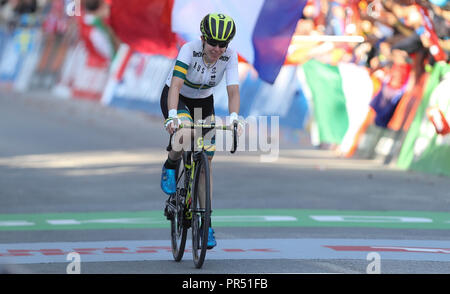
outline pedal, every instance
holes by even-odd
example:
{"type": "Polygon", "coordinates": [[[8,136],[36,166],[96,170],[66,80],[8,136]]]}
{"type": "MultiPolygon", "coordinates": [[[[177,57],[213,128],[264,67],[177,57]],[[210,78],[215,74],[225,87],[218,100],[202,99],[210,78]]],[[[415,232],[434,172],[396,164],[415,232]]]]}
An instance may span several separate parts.
{"type": "Polygon", "coordinates": [[[174,201],[174,199],[172,199],[173,195],[170,195],[168,199],[166,201],[166,205],[164,211],[164,216],[166,216],[167,220],[172,220],[174,215],[174,213],[176,210],[175,204],[173,203],[174,201]]]}

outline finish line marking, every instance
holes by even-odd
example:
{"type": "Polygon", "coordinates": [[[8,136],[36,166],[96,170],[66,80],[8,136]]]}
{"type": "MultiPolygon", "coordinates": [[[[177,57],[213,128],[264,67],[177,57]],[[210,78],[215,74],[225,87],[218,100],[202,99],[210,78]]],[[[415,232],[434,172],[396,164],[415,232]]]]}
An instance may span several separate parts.
{"type": "MultiPolygon", "coordinates": [[[[450,250],[448,241],[400,240],[336,239],[219,239],[217,247],[207,252],[207,259],[213,260],[247,259],[260,259],[264,260],[271,259],[347,259],[366,260],[367,252],[378,252],[382,259],[391,260],[435,261],[450,262],[450,250]]],[[[0,244],[0,264],[67,263],[66,256],[70,253],[75,252],[79,254],[82,262],[142,261],[173,260],[171,251],[170,240],[139,240],[137,241],[110,241],[76,242],[21,243],[13,244],[0,244]]],[[[191,241],[187,240],[185,259],[191,259],[191,241]]]]}

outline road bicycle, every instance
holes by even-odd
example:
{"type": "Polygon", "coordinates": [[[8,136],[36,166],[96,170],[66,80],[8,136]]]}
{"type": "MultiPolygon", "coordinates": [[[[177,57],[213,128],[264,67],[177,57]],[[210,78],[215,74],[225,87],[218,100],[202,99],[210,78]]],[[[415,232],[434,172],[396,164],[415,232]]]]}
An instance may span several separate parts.
{"type": "MultiPolygon", "coordinates": [[[[182,156],[177,164],[176,173],[176,192],[170,196],[166,203],[165,214],[167,218],[171,221],[171,241],[173,257],[177,262],[182,260],[185,249],[188,229],[191,228],[192,234],[192,246],[193,260],[196,268],[201,268],[204,262],[207,250],[208,232],[211,220],[210,177],[209,163],[204,144],[204,136],[202,130],[220,130],[233,132],[233,145],[230,153],[234,154],[237,148],[237,122],[230,126],[220,126],[212,124],[197,124],[188,125],[179,125],[178,130],[185,128],[199,130],[199,137],[191,141],[191,151],[183,151],[182,156]],[[199,191],[202,187],[205,192],[204,203],[200,203],[199,191]],[[204,176],[204,181],[201,188],[200,179],[200,175],[204,176]]],[[[172,151],[172,134],[166,151],[172,151]]]]}

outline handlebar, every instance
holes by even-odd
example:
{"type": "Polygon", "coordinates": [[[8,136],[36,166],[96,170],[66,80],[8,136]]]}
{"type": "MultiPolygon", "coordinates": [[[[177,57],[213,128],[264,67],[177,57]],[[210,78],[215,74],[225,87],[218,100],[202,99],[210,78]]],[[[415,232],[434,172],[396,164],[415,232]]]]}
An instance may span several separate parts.
{"type": "MultiPolygon", "coordinates": [[[[230,151],[233,155],[236,152],[237,148],[237,133],[238,125],[236,122],[232,125],[225,125],[203,124],[180,124],[177,129],[200,129],[198,128],[205,129],[214,129],[226,131],[233,131],[233,143],[232,150],[230,151]]],[[[171,143],[173,134],[170,134],[169,144],[166,149],[167,151],[171,151],[172,147],[171,143]]]]}

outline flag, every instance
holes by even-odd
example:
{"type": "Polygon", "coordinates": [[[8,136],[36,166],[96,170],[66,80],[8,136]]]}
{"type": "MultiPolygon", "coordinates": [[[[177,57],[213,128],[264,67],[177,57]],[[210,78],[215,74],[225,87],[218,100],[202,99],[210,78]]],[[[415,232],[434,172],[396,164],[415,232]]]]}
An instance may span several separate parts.
{"type": "Polygon", "coordinates": [[[292,37],[295,31],[298,20],[301,18],[303,9],[307,1],[280,0],[276,1],[273,0],[269,1],[265,1],[260,13],[253,32],[252,40],[255,54],[254,65],[259,74],[261,79],[270,83],[274,82],[285,60],[292,37]]]}
{"type": "Polygon", "coordinates": [[[302,16],[303,9],[306,4],[307,0],[252,0],[248,1],[236,0],[229,0],[225,1],[215,0],[206,1],[200,0],[175,0],[172,15],[172,30],[180,35],[188,41],[200,38],[199,25],[203,17],[209,13],[222,13],[231,16],[236,23],[237,33],[231,44],[241,57],[254,66],[263,81],[273,84],[286,58],[287,52],[298,21],[302,16]]]}
{"type": "Polygon", "coordinates": [[[311,89],[314,113],[314,118],[318,126],[319,132],[319,139],[321,143],[329,143],[340,144],[348,128],[349,120],[346,109],[346,103],[342,85],[342,81],[337,67],[319,62],[315,60],[310,60],[303,65],[303,69],[305,73],[307,83],[310,89],[311,89]]]}
{"type": "Polygon", "coordinates": [[[339,145],[339,150],[345,154],[351,151],[355,139],[361,126],[364,122],[369,111],[369,103],[372,96],[373,86],[368,71],[363,67],[352,64],[347,64],[343,63],[338,66],[326,64],[313,59],[302,65],[307,86],[311,95],[312,106],[314,119],[317,123],[320,143],[336,144],[339,145]]]}
{"type": "Polygon", "coordinates": [[[87,14],[83,13],[78,19],[79,29],[81,40],[83,41],[87,54],[87,62],[89,66],[100,68],[107,67],[110,62],[113,58],[115,54],[115,49],[113,41],[104,21],[104,20],[92,14],[87,14]]]}
{"type": "Polygon", "coordinates": [[[436,33],[433,22],[432,18],[429,17],[428,9],[418,4],[415,4],[418,10],[421,14],[424,22],[423,21],[424,30],[422,30],[427,32],[426,36],[428,37],[430,43],[429,50],[430,53],[436,61],[444,61],[448,58],[445,52],[442,48],[439,42],[439,39],[436,33]]]}
{"type": "Polygon", "coordinates": [[[170,0],[111,0],[111,9],[110,22],[112,27],[122,42],[128,44],[132,49],[142,53],[163,55],[172,58],[177,57],[177,39],[176,34],[171,31],[171,15],[174,2],[170,0]]]}

